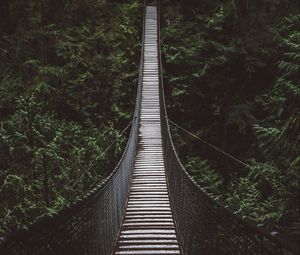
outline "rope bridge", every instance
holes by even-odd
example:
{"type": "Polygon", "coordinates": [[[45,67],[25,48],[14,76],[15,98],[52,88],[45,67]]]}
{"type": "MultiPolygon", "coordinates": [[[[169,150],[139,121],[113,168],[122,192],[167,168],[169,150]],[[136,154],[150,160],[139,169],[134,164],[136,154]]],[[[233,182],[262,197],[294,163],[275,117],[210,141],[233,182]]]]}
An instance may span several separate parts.
{"type": "Polygon", "coordinates": [[[163,87],[160,46],[159,5],[154,1],[144,2],[143,40],[136,105],[129,139],[123,155],[118,165],[105,181],[101,183],[82,198],[52,216],[42,218],[26,230],[20,230],[6,237],[0,246],[0,255],[20,254],[29,255],[45,254],[49,255],[68,254],[88,255],[131,254],[137,255],[148,254],[184,254],[188,255],[233,254],[296,254],[299,250],[294,244],[274,236],[239,217],[210,197],[188,174],[180,162],[172,142],[167,115],[163,87]]]}

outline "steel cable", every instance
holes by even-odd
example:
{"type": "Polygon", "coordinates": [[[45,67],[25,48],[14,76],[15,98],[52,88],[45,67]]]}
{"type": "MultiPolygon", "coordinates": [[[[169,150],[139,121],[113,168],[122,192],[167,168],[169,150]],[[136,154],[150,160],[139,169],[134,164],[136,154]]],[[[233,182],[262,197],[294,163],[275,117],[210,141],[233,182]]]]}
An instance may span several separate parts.
{"type": "MultiPolygon", "coordinates": [[[[299,254],[299,246],[291,241],[281,236],[275,236],[271,233],[259,228],[254,224],[241,217],[222,205],[197,184],[184,168],[180,161],[174,146],[171,135],[169,125],[164,94],[163,75],[162,68],[161,53],[159,48],[160,93],[161,115],[161,124],[164,158],[172,212],[175,220],[179,235],[183,252],[186,255],[197,255],[201,254],[218,255],[229,254],[242,255],[249,254],[247,255],[258,254],[262,255],[271,254],[299,254]]],[[[210,144],[213,148],[216,147],[210,144]]]]}
{"type": "MultiPolygon", "coordinates": [[[[136,154],[141,111],[141,97],[143,66],[143,47],[142,49],[138,89],[135,109],[130,136],[124,153],[119,163],[113,172],[100,184],[79,200],[50,217],[44,217],[34,224],[30,226],[28,230],[20,230],[6,237],[0,247],[0,254],[7,255],[53,255],[67,254],[107,255],[111,254],[121,225],[131,183],[134,164],[136,154]]],[[[167,115],[164,95],[161,64],[161,54],[159,49],[160,95],[162,141],[167,181],[172,211],[179,234],[183,254],[192,255],[207,254],[211,255],[234,254],[240,255],[250,254],[297,254],[299,247],[285,239],[276,237],[239,217],[209,196],[189,175],[182,165],[175,150],[171,137],[167,115]]]]}
{"type": "Polygon", "coordinates": [[[228,153],[214,145],[206,141],[193,133],[182,127],[177,124],[169,119],[168,118],[168,122],[175,126],[176,127],[180,129],[193,137],[202,142],[208,146],[219,152],[224,155],[230,158],[240,164],[246,167],[251,169],[251,166],[250,166],[237,158],[228,153]]]}
{"type": "MultiPolygon", "coordinates": [[[[52,215],[47,217],[43,217],[27,228],[16,231],[5,236],[0,245],[0,255],[56,255],[65,254],[80,255],[84,254],[91,255],[109,255],[113,250],[119,229],[121,225],[130,187],[135,159],[136,152],[141,111],[141,100],[142,78],[143,48],[142,46],[135,110],[132,122],[122,131],[121,136],[132,124],[130,136],[123,154],[117,166],[108,177],[80,199],[76,201],[69,206],[52,215]]],[[[112,144],[103,152],[107,152],[112,144]]],[[[118,137],[112,142],[116,142],[118,137]]]]}

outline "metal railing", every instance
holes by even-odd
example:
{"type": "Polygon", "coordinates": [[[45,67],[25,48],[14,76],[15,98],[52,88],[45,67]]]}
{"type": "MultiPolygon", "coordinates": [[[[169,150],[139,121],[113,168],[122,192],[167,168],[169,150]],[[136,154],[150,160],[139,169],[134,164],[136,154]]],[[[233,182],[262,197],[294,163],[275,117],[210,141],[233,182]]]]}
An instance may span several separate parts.
{"type": "MultiPolygon", "coordinates": [[[[104,182],[99,185],[80,200],[51,217],[43,218],[38,222],[30,226],[28,230],[18,231],[8,236],[0,246],[0,254],[6,255],[15,254],[33,255],[42,254],[65,254],[110,255],[113,249],[123,218],[131,182],[137,146],[141,107],[141,98],[143,66],[143,45],[142,47],[139,80],[136,104],[130,137],[122,158],[115,169],[104,182]]],[[[167,116],[165,100],[163,90],[163,81],[161,63],[161,53],[159,46],[160,84],[161,126],[166,173],[171,205],[181,244],[183,254],[190,255],[207,254],[211,255],[234,254],[297,254],[297,248],[290,243],[275,237],[236,215],[213,199],[194,181],[181,164],[172,142],[167,116]]],[[[158,32],[160,26],[158,21],[158,32]]]]}
{"type": "Polygon", "coordinates": [[[101,183],[82,198],[56,214],[50,217],[44,217],[39,221],[29,227],[28,230],[20,230],[5,237],[0,246],[0,255],[21,254],[31,255],[40,254],[54,255],[63,254],[67,255],[71,254],[106,255],[111,254],[122,222],[128,197],[134,165],[137,146],[141,107],[141,100],[143,65],[143,47],[142,45],[140,64],[140,69],[135,109],[130,136],[126,147],[122,157],[114,171],[101,183]]]}
{"type": "MultiPolygon", "coordinates": [[[[259,228],[255,225],[240,217],[215,200],[202,189],[185,170],[179,159],[172,141],[168,120],[166,105],[164,94],[163,77],[160,47],[159,48],[160,91],[161,119],[161,125],[165,166],[171,206],[176,225],[180,238],[183,254],[188,255],[197,255],[202,254],[206,255],[241,254],[298,254],[299,248],[294,244],[286,240],[282,240],[259,228]]],[[[160,22],[158,22],[159,40],[160,42],[160,22]]]]}

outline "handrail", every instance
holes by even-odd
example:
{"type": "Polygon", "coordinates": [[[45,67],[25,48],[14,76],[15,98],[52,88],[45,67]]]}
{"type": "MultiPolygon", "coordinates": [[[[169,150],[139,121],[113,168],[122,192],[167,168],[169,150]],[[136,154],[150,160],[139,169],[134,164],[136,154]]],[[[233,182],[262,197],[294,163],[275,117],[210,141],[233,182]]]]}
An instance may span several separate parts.
{"type": "MultiPolygon", "coordinates": [[[[37,254],[51,254],[55,255],[60,254],[76,254],[80,255],[85,254],[106,254],[110,254],[113,249],[117,235],[123,219],[131,182],[137,146],[139,123],[140,122],[142,81],[143,45],[142,43],[140,62],[140,70],[137,91],[136,104],[129,139],[123,154],[118,164],[108,177],[93,189],[80,199],[51,216],[43,217],[35,223],[24,229],[8,234],[0,244],[0,254],[10,255],[11,254],[26,254],[30,255],[37,254]]],[[[145,14],[145,3],[144,1],[143,11],[145,14]]],[[[144,40],[144,33],[142,37],[144,40]]]]}
{"type": "MultiPolygon", "coordinates": [[[[188,173],[183,166],[178,156],[173,143],[168,121],[166,102],[164,94],[163,73],[162,68],[161,51],[159,46],[160,97],[161,113],[161,125],[165,166],[168,185],[169,189],[170,201],[176,224],[181,240],[183,254],[189,255],[208,254],[277,254],[299,254],[299,247],[295,244],[287,240],[283,240],[258,227],[251,222],[241,217],[220,203],[208,194],[188,173]]],[[[158,25],[158,37],[160,43],[160,19],[158,25]]],[[[160,0],[158,10],[160,14],[160,10],[160,0]]]]}
{"type": "MultiPolygon", "coordinates": [[[[49,255],[64,254],[71,254],[106,255],[111,254],[122,222],[130,188],[137,146],[141,109],[143,63],[144,49],[142,44],[139,75],[136,103],[130,136],[122,157],[114,171],[101,183],[82,198],[52,216],[44,217],[26,230],[20,230],[7,236],[0,246],[0,255],[22,254],[34,255],[45,254],[49,255]]],[[[161,127],[165,167],[171,206],[179,236],[183,255],[212,254],[297,254],[299,248],[295,245],[271,234],[240,217],[211,197],[196,183],[183,167],[176,152],[172,139],[168,122],[166,103],[164,94],[161,50],[158,46],[159,66],[159,76],[161,127]]],[[[160,1],[158,0],[158,40],[160,43],[160,1]]],[[[145,9],[147,1],[144,0],[143,35],[144,41],[145,9]]]]}

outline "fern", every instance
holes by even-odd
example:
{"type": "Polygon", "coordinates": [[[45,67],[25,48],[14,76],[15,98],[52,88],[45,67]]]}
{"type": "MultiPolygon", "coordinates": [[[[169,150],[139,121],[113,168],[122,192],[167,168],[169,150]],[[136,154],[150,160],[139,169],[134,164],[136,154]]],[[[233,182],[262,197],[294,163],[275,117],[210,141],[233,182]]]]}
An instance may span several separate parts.
{"type": "Polygon", "coordinates": [[[300,127],[300,86],[298,78],[300,75],[300,66],[297,60],[300,59],[300,34],[294,27],[295,23],[300,24],[300,14],[296,18],[288,19],[284,19],[288,24],[290,34],[285,38],[282,39],[282,44],[285,52],[282,55],[282,60],[278,62],[278,67],[281,72],[281,74],[274,86],[269,92],[256,98],[257,102],[263,107],[263,110],[270,116],[259,124],[253,125],[257,135],[261,152],[265,154],[270,159],[278,159],[279,156],[284,156],[293,161],[300,151],[300,136],[298,131],[300,127]]]}

